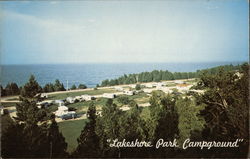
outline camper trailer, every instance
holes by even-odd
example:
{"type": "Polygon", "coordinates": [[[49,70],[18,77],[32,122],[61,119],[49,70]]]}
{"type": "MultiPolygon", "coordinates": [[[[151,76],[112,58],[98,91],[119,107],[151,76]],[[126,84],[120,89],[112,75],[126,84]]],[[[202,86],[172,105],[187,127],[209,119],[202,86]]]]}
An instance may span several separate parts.
{"type": "Polygon", "coordinates": [[[104,98],[108,98],[112,99],[116,97],[116,95],[112,93],[104,93],[103,96],[104,98]]]}

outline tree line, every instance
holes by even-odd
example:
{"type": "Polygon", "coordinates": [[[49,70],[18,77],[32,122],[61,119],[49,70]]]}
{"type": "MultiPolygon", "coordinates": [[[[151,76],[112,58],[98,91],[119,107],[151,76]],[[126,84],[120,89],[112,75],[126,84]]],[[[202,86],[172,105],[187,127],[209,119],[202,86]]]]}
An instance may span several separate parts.
{"type": "MultiPolygon", "coordinates": [[[[23,88],[21,85],[20,87],[14,82],[10,82],[12,83],[8,83],[4,89],[1,84],[1,87],[0,85],[1,91],[1,96],[7,96],[20,95],[21,92],[25,90],[23,88]]],[[[39,84],[39,91],[45,93],[59,91],[66,91],[65,87],[64,87],[63,83],[61,83],[57,78],[54,83],[48,83],[43,86],[45,87],[41,87],[39,84]]],[[[84,84],[79,84],[77,88],[75,84],[74,83],[70,89],[72,90],[79,89],[85,89],[88,87],[84,84]]]]}
{"type": "Polygon", "coordinates": [[[2,131],[2,156],[5,158],[14,158],[18,157],[25,158],[64,158],[68,157],[73,158],[91,158],[95,157],[118,158],[125,158],[146,157],[150,158],[193,157],[202,157],[209,158],[213,157],[238,158],[246,158],[248,153],[249,140],[249,64],[243,64],[237,73],[234,71],[229,71],[222,68],[217,73],[212,73],[205,71],[201,74],[198,84],[199,88],[206,90],[203,94],[194,93],[192,97],[188,96],[184,97],[178,94],[166,94],[161,91],[154,91],[150,99],[150,106],[146,108],[139,107],[135,101],[127,101],[127,99],[121,99],[121,102],[125,102],[131,109],[127,111],[122,111],[110,98],[102,108],[101,115],[97,115],[94,103],[90,103],[87,113],[87,122],[77,140],[78,145],[74,152],[70,154],[66,153],[67,144],[64,138],[58,129],[54,116],[46,109],[38,109],[35,104],[40,99],[36,94],[40,91],[38,83],[32,77],[24,87],[25,91],[21,93],[20,98],[22,102],[16,105],[17,112],[17,116],[13,121],[9,116],[5,116],[9,121],[4,124],[2,131]],[[172,141],[176,139],[180,145],[188,138],[195,141],[233,141],[237,139],[245,139],[239,147],[231,148],[213,148],[209,149],[191,148],[185,149],[170,147],[166,148],[144,147],[139,148],[119,147],[110,147],[110,141],[117,139],[121,142],[124,138],[127,141],[150,141],[154,145],[160,139],[167,141],[172,141]]]}
{"type": "Polygon", "coordinates": [[[195,72],[173,72],[175,73],[169,72],[167,69],[166,71],[160,70],[155,70],[151,72],[143,72],[136,74],[131,74],[127,75],[125,74],[122,76],[115,79],[108,79],[104,80],[101,82],[101,86],[111,86],[125,84],[133,84],[143,82],[159,82],[163,80],[173,80],[182,79],[197,78],[201,76],[203,72],[207,72],[209,74],[216,74],[221,69],[223,69],[227,71],[238,70],[240,69],[240,65],[237,65],[235,66],[231,64],[232,65],[227,65],[210,68],[208,69],[198,70],[195,72]]]}

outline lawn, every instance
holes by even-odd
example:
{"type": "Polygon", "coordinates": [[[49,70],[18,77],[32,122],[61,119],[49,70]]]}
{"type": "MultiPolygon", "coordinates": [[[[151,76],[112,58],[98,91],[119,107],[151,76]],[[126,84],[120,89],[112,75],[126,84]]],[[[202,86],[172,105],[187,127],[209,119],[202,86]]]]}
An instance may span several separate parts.
{"type": "Polygon", "coordinates": [[[59,122],[58,124],[60,132],[62,132],[63,136],[64,136],[66,141],[68,144],[67,151],[69,152],[73,152],[77,146],[77,139],[80,135],[80,134],[84,127],[86,123],[87,119],[82,119],[84,120],[79,120],[69,121],[59,122]]]}
{"type": "MultiPolygon", "coordinates": [[[[147,103],[149,100],[149,96],[145,93],[139,93],[137,94],[132,96],[124,95],[119,95],[122,96],[126,96],[130,99],[128,100],[133,100],[138,104],[147,103]]],[[[114,101],[114,103],[121,106],[121,105],[117,100],[117,98],[115,98],[114,101]]]]}
{"type": "Polygon", "coordinates": [[[1,102],[1,104],[3,107],[7,107],[16,106],[17,103],[15,102],[1,102]]]}
{"type": "Polygon", "coordinates": [[[19,99],[19,97],[15,97],[11,98],[5,100],[7,101],[18,101],[19,99]]]}
{"type": "Polygon", "coordinates": [[[90,95],[100,95],[104,93],[112,93],[117,92],[116,90],[112,89],[99,89],[95,90],[84,91],[76,92],[69,92],[61,93],[57,94],[49,95],[48,99],[52,100],[59,99],[66,99],[68,97],[73,97],[83,95],[85,94],[90,95]]]}
{"type": "Polygon", "coordinates": [[[89,105],[91,104],[89,103],[93,102],[95,105],[97,110],[100,110],[103,105],[105,105],[105,103],[106,103],[108,99],[106,98],[98,98],[98,99],[90,101],[78,102],[79,103],[68,104],[67,107],[76,109],[76,112],[79,113],[86,113],[89,105]]]}

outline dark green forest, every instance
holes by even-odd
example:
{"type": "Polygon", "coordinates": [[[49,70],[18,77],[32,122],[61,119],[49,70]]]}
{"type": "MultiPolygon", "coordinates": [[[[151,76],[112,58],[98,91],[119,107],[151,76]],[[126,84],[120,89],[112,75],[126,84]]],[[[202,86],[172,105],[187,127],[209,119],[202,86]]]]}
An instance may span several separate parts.
{"type": "MultiPolygon", "coordinates": [[[[96,107],[92,102],[89,106],[87,114],[88,120],[77,140],[78,145],[75,151],[69,155],[66,151],[67,145],[63,136],[59,130],[54,116],[46,108],[38,109],[35,103],[41,99],[35,94],[43,92],[33,76],[30,79],[24,86],[20,96],[21,103],[16,105],[17,112],[17,116],[13,121],[8,114],[2,116],[2,158],[88,158],[92,157],[121,158],[169,158],[173,157],[186,158],[191,157],[216,158],[220,157],[229,158],[247,158],[249,142],[249,64],[243,64],[239,66],[225,66],[207,70],[199,71],[199,80],[196,87],[206,91],[202,94],[198,94],[194,93],[191,97],[174,94],[166,94],[160,91],[153,92],[150,101],[150,106],[147,108],[138,107],[137,102],[131,101],[128,104],[131,109],[127,111],[122,111],[110,98],[102,109],[101,115],[96,115],[96,107]],[[234,148],[213,148],[209,149],[191,148],[185,149],[173,147],[155,149],[155,147],[125,148],[110,147],[108,141],[117,139],[121,141],[124,139],[127,141],[149,141],[154,144],[160,139],[167,141],[172,141],[175,139],[181,144],[187,137],[194,141],[233,141],[237,139],[243,139],[239,146],[234,148]]],[[[130,75],[138,77],[145,73],[130,75]]]]}
{"type": "Polygon", "coordinates": [[[220,66],[207,69],[199,70],[198,70],[195,72],[169,72],[167,69],[166,71],[160,70],[155,70],[151,72],[144,72],[136,74],[131,74],[127,75],[125,74],[122,76],[115,79],[108,79],[104,80],[101,82],[101,86],[111,86],[125,84],[133,84],[143,82],[159,82],[163,80],[175,80],[180,79],[199,78],[205,72],[208,74],[214,74],[218,73],[220,69],[227,71],[239,70],[240,69],[240,65],[223,65],[225,66],[220,66]]]}
{"type": "MultiPolygon", "coordinates": [[[[1,87],[0,85],[1,91],[1,96],[7,96],[20,95],[21,91],[22,91],[26,90],[21,86],[20,87],[14,82],[10,82],[12,83],[8,83],[4,89],[1,84],[1,87]]],[[[39,86],[39,92],[47,93],[49,92],[62,91],[66,91],[65,87],[64,87],[63,83],[61,83],[57,78],[54,83],[48,83],[43,87],[39,86]]],[[[80,89],[85,89],[88,87],[84,84],[79,84],[77,88],[76,85],[72,85],[71,90],[80,89]]]]}

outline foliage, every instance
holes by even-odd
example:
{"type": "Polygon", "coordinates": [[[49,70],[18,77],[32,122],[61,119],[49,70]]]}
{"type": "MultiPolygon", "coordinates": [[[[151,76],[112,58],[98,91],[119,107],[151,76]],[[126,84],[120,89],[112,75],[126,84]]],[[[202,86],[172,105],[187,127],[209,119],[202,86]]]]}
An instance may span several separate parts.
{"type": "Polygon", "coordinates": [[[181,98],[176,101],[176,106],[179,117],[179,122],[178,126],[179,132],[179,143],[182,144],[186,139],[191,138],[191,134],[194,132],[199,132],[200,134],[202,130],[203,130],[205,122],[203,118],[203,117],[200,116],[200,111],[204,109],[204,105],[196,105],[195,101],[187,98],[183,99],[181,98]]]}
{"type": "Polygon", "coordinates": [[[221,68],[223,68],[228,71],[235,70],[239,70],[241,66],[237,65],[236,66],[230,65],[223,65],[225,66],[220,66],[208,69],[198,70],[195,72],[173,72],[175,73],[169,72],[167,69],[166,71],[160,70],[155,70],[151,72],[143,72],[136,74],[130,74],[128,75],[124,74],[123,76],[116,78],[118,79],[113,79],[109,80],[109,79],[104,80],[101,82],[101,86],[111,86],[125,84],[134,84],[140,82],[159,82],[162,80],[168,80],[183,79],[196,78],[201,76],[204,72],[208,72],[210,74],[214,74],[218,73],[221,68]]]}
{"type": "Polygon", "coordinates": [[[63,84],[57,79],[55,80],[54,89],[56,91],[64,91],[67,89],[65,89],[63,84]]]}
{"type": "Polygon", "coordinates": [[[3,92],[2,96],[5,96],[18,95],[20,92],[19,88],[17,84],[12,82],[13,83],[8,83],[4,90],[3,89],[1,85],[1,89],[3,92]]]}
{"type": "Polygon", "coordinates": [[[90,157],[97,157],[100,155],[99,138],[96,133],[95,131],[96,127],[96,109],[93,103],[90,103],[90,105],[87,113],[88,119],[88,121],[81,132],[81,133],[78,139],[77,138],[78,145],[74,154],[74,157],[79,157],[83,158],[90,157]]]}
{"type": "Polygon", "coordinates": [[[73,90],[77,89],[76,85],[74,83],[71,87],[71,90],[73,90]]]}
{"type": "Polygon", "coordinates": [[[129,104],[130,100],[129,100],[128,96],[119,96],[117,99],[118,102],[124,105],[125,105],[129,104]]]}
{"type": "Polygon", "coordinates": [[[59,128],[54,118],[52,118],[51,121],[51,123],[48,129],[48,137],[50,149],[50,158],[65,158],[67,155],[66,148],[67,150],[67,143],[65,142],[65,138],[63,136],[61,132],[59,132],[59,128]]]}
{"type": "Polygon", "coordinates": [[[38,83],[35,79],[34,75],[31,75],[29,79],[29,82],[25,84],[21,91],[21,96],[25,98],[32,98],[36,96],[37,94],[42,92],[42,89],[38,83]]]}
{"type": "Polygon", "coordinates": [[[115,148],[110,148],[107,144],[107,140],[113,140],[119,138],[119,124],[120,124],[119,120],[120,116],[124,113],[116,106],[118,105],[114,104],[112,99],[108,99],[105,105],[102,109],[102,115],[97,117],[97,123],[96,130],[97,134],[100,138],[100,147],[102,151],[102,156],[107,156],[111,157],[118,156],[117,151],[115,148]]]}
{"type": "MultiPolygon", "coordinates": [[[[31,76],[28,83],[26,83],[22,90],[20,97],[21,103],[16,105],[16,115],[14,123],[9,126],[3,134],[2,139],[4,148],[2,152],[6,158],[12,157],[31,158],[47,158],[52,155],[55,155],[51,151],[50,147],[48,147],[49,143],[54,144],[56,143],[58,147],[64,148],[66,144],[56,140],[60,138],[60,135],[56,128],[55,122],[56,121],[52,122],[52,127],[48,127],[48,120],[50,117],[45,109],[38,109],[36,103],[39,101],[40,97],[39,93],[41,92],[41,88],[33,76],[31,76]]],[[[57,153],[56,156],[62,156],[58,152],[60,151],[53,151],[57,153]]]]}
{"type": "Polygon", "coordinates": [[[244,64],[237,72],[233,71],[229,71],[224,69],[220,69],[220,71],[215,74],[207,73],[203,73],[200,80],[200,86],[206,89],[205,94],[198,96],[198,103],[205,103],[206,105],[205,109],[200,113],[204,116],[206,123],[203,132],[204,139],[209,140],[222,141],[226,141],[238,139],[244,139],[245,142],[241,145],[241,149],[239,148],[234,149],[230,149],[230,152],[220,152],[223,150],[217,150],[217,156],[226,154],[229,156],[233,154],[239,157],[239,155],[246,155],[246,151],[248,146],[249,120],[248,122],[249,116],[248,112],[249,110],[249,64],[244,64]]]}
{"type": "Polygon", "coordinates": [[[55,91],[54,86],[52,83],[50,83],[46,84],[43,88],[43,92],[54,92],[55,91]]]}
{"type": "Polygon", "coordinates": [[[140,84],[136,84],[135,89],[137,90],[141,90],[141,85],[140,84]]]}
{"type": "Polygon", "coordinates": [[[79,84],[78,89],[86,89],[88,87],[84,84],[79,84]]]}

